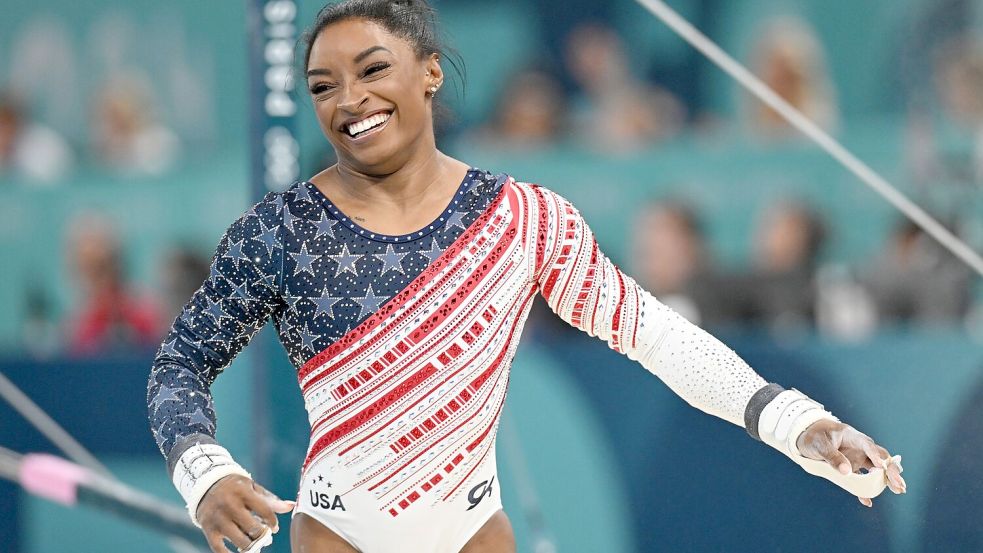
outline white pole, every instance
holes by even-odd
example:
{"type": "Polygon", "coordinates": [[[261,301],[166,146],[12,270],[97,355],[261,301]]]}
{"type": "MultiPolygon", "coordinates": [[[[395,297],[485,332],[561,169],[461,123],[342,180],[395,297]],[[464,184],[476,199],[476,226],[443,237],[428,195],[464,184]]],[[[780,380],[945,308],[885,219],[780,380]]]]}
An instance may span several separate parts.
{"type": "Polygon", "coordinates": [[[780,114],[792,125],[810,138],[855,175],[980,275],[983,276],[983,258],[924,211],[868,166],[852,154],[813,122],[783,99],[769,87],[673,10],[663,0],[636,0],[644,7],[748,90],[766,104],[780,114]]]}

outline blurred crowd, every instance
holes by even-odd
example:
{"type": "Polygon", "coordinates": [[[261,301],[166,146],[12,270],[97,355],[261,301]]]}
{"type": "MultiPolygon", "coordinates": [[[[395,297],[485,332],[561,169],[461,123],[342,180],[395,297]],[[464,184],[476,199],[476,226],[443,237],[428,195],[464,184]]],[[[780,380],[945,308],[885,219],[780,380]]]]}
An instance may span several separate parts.
{"type": "MultiPolygon", "coordinates": [[[[749,258],[737,268],[715,260],[705,232],[704,216],[684,197],[655,200],[639,207],[630,226],[630,271],[642,285],[693,321],[707,325],[754,324],[778,333],[816,329],[837,336],[864,336],[883,324],[959,324],[972,316],[974,275],[912,224],[899,221],[877,255],[850,266],[824,255],[830,232],[845,221],[829,221],[817,207],[802,200],[779,198],[759,209],[755,231],[747,237],[749,258]]],[[[595,155],[618,156],[658,147],[680,137],[733,131],[734,124],[693,99],[672,91],[671,84],[638,68],[621,34],[609,25],[594,20],[573,26],[561,39],[562,64],[530,60],[508,76],[488,119],[449,130],[447,140],[470,147],[527,152],[564,146],[588,150],[595,155]]],[[[85,355],[155,345],[178,309],[207,275],[208,261],[193,247],[177,247],[160,262],[165,288],[148,297],[126,274],[126,241],[107,218],[85,213],[66,226],[65,248],[77,304],[59,311],[43,290],[30,288],[25,293],[24,343],[33,349],[85,355]]],[[[85,140],[69,140],[57,130],[57,123],[37,117],[30,92],[0,81],[0,182],[56,186],[82,167],[134,177],[168,174],[190,153],[194,137],[173,129],[148,74],[118,66],[91,97],[85,140]]],[[[970,33],[958,32],[938,42],[928,68],[935,103],[913,101],[901,110],[906,120],[906,168],[919,186],[930,188],[940,181],[959,183],[964,194],[983,194],[983,42],[970,33]],[[971,152],[951,157],[943,144],[954,134],[968,136],[971,152]]],[[[805,20],[784,15],[762,23],[744,60],[751,70],[790,104],[834,134],[842,124],[835,85],[820,38],[805,20]]],[[[739,139],[769,145],[799,138],[779,114],[748,96],[741,96],[736,119],[739,139]]],[[[966,222],[945,212],[946,223],[959,233],[966,222]]]]}
{"type": "Polygon", "coordinates": [[[692,322],[711,327],[753,325],[779,336],[816,331],[841,339],[865,339],[880,325],[893,326],[911,324],[942,326],[964,321],[971,313],[973,272],[910,222],[899,223],[878,257],[855,267],[821,261],[828,224],[816,210],[803,203],[785,200],[766,207],[759,215],[748,249],[753,252],[748,266],[739,270],[723,268],[711,255],[699,215],[682,201],[654,201],[644,206],[634,222],[632,237],[632,273],[641,285],[692,322]]]}

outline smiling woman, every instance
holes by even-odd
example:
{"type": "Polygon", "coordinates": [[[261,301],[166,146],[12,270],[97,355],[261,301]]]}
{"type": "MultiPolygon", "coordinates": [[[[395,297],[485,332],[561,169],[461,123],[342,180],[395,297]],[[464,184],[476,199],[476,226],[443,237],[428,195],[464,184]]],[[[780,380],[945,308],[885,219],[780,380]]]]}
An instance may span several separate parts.
{"type": "Polygon", "coordinates": [[[495,455],[496,433],[509,379],[510,366],[534,295],[540,294],[561,318],[642,364],[690,404],[744,428],[809,470],[808,458],[821,459],[845,473],[883,466],[864,502],[887,483],[899,494],[904,488],[899,465],[871,439],[839,421],[806,395],[764,381],[727,347],[656,300],[601,254],[588,225],[568,200],[545,188],[470,166],[438,151],[434,138],[433,101],[444,79],[433,11],[424,1],[351,0],[323,9],[305,40],[305,75],[320,126],[339,162],[280,193],[271,193],[230,226],[216,253],[209,278],[179,316],[156,357],[147,392],[152,429],[178,488],[216,553],[225,550],[225,539],[244,551],[264,545],[277,529],[275,512],[293,511],[290,540],[295,551],[347,552],[508,553],[516,550],[510,524],[502,510],[495,455]],[[296,503],[280,500],[258,485],[215,440],[215,417],[209,386],[259,329],[271,318],[296,371],[312,429],[296,503]]]}

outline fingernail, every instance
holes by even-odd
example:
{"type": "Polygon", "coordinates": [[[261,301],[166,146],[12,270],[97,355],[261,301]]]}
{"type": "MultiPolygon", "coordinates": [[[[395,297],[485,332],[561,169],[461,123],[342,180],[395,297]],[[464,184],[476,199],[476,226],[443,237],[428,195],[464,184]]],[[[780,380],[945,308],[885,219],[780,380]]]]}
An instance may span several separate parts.
{"type": "Polygon", "coordinates": [[[848,475],[850,472],[850,465],[849,465],[845,463],[841,463],[838,468],[839,471],[844,475],[848,475]]]}

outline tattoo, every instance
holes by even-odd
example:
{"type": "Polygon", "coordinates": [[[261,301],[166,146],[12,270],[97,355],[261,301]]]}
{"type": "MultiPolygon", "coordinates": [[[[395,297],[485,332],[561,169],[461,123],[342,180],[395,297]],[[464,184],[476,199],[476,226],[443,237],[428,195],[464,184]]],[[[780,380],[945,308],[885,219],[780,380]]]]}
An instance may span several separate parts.
{"type": "Polygon", "coordinates": [[[353,216],[353,220],[360,222],[365,222],[366,220],[366,219],[361,217],[353,216]]]}

